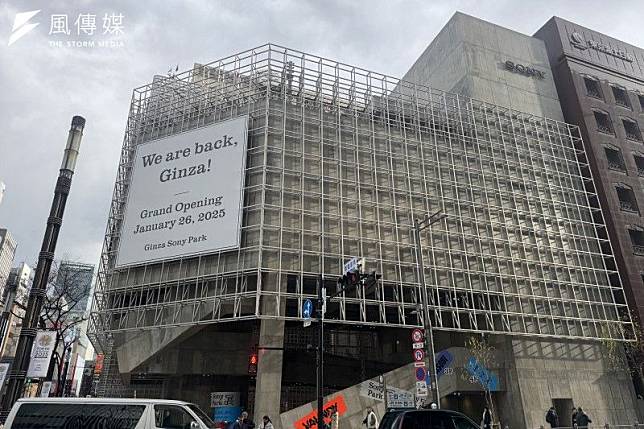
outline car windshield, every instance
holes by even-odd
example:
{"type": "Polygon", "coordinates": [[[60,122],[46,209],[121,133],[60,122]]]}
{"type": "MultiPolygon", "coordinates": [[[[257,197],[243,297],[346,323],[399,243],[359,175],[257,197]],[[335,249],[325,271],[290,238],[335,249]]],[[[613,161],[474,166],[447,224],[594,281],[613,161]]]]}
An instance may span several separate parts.
{"type": "Polygon", "coordinates": [[[394,421],[395,419],[403,410],[390,410],[385,413],[382,418],[378,429],[391,429],[394,421]]]}
{"type": "Polygon", "coordinates": [[[107,404],[85,403],[72,403],[73,405],[66,403],[20,403],[11,427],[15,429],[48,428],[54,429],[79,428],[93,429],[106,428],[134,429],[138,424],[145,409],[145,405],[135,404],[107,404]]]}
{"type": "Polygon", "coordinates": [[[214,429],[217,427],[216,425],[205,412],[200,409],[197,405],[193,404],[188,404],[188,406],[199,418],[209,429],[214,429]]]}
{"type": "Polygon", "coordinates": [[[474,424],[468,419],[464,417],[457,416],[453,416],[452,418],[454,422],[456,429],[478,429],[478,426],[474,424]]]}

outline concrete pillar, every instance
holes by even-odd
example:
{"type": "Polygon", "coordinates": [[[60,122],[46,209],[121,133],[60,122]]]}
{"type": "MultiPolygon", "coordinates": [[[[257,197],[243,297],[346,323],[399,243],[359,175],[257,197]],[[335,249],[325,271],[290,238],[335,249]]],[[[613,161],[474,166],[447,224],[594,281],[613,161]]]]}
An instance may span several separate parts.
{"type": "MultiPolygon", "coordinates": [[[[254,418],[257,425],[261,423],[262,416],[267,415],[271,418],[275,429],[281,429],[280,416],[280,406],[283,362],[284,330],[285,324],[284,320],[264,319],[260,321],[260,329],[258,343],[258,361],[256,383],[254,411],[254,418]]],[[[279,306],[275,294],[262,294],[260,306],[262,316],[279,316],[284,314],[285,299],[279,306]]],[[[261,292],[279,292],[279,282],[278,273],[263,273],[261,288],[261,292]]]]}
{"type": "Polygon", "coordinates": [[[275,429],[281,429],[280,414],[280,406],[283,359],[284,331],[284,320],[278,320],[266,319],[261,321],[258,347],[259,345],[254,411],[254,420],[258,426],[263,416],[268,415],[272,421],[275,429]]]}

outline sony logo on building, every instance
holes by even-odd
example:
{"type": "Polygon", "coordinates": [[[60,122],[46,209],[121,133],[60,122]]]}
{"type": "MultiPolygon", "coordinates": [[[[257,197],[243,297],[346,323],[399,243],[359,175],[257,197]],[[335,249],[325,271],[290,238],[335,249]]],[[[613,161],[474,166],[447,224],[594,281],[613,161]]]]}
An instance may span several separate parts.
{"type": "Polygon", "coordinates": [[[619,49],[608,46],[600,42],[593,40],[585,40],[581,34],[577,32],[570,33],[570,40],[572,45],[580,50],[584,50],[590,48],[624,60],[630,62],[634,62],[634,57],[629,53],[619,49]]]}
{"type": "Polygon", "coordinates": [[[533,76],[540,79],[545,79],[545,72],[537,69],[520,64],[517,64],[509,60],[504,62],[506,69],[515,72],[529,76],[533,76]]]}

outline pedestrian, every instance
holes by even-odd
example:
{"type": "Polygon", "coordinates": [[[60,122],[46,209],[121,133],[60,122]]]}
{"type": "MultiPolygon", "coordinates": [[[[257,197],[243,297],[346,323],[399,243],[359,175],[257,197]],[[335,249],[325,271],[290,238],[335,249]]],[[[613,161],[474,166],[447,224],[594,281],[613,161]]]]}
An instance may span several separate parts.
{"type": "Polygon", "coordinates": [[[248,412],[244,411],[241,415],[240,429],[253,429],[255,428],[255,424],[249,417],[248,412]]]}
{"type": "Polygon", "coordinates": [[[559,426],[559,418],[554,407],[550,407],[546,415],[546,422],[550,424],[551,428],[558,428],[559,426]]]}
{"type": "Polygon", "coordinates": [[[374,411],[372,407],[368,407],[367,410],[367,414],[364,420],[363,419],[363,424],[365,424],[367,429],[377,429],[378,427],[378,420],[374,411]]]}
{"type": "Polygon", "coordinates": [[[491,412],[487,406],[485,406],[484,411],[482,417],[481,425],[482,429],[491,429],[492,427],[492,416],[491,412]]]}
{"type": "Polygon", "coordinates": [[[241,429],[242,425],[242,415],[239,415],[236,420],[228,425],[228,429],[241,429]]]}
{"type": "Polygon", "coordinates": [[[339,429],[339,414],[337,410],[332,414],[331,419],[331,429],[339,429]]]}
{"type": "Polygon", "coordinates": [[[578,412],[576,408],[574,406],[572,409],[572,427],[574,428],[577,424],[577,416],[578,412]]]}
{"type": "Polygon", "coordinates": [[[270,416],[264,415],[262,419],[262,423],[260,424],[259,429],[274,429],[274,427],[270,418],[268,417],[270,416]]]}
{"type": "Polygon", "coordinates": [[[590,422],[591,423],[593,422],[583,410],[582,407],[578,407],[576,418],[577,426],[580,428],[587,428],[590,422]]]}

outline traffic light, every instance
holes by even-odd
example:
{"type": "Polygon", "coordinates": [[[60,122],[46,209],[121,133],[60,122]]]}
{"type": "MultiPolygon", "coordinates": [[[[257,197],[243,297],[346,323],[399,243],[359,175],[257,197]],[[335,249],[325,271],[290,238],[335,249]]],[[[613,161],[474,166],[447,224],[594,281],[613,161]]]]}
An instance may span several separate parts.
{"type": "Polygon", "coordinates": [[[376,273],[377,272],[373,271],[371,273],[367,275],[364,282],[365,292],[365,293],[369,293],[373,290],[374,290],[376,286],[378,281],[381,277],[381,275],[376,273]]]}
{"type": "Polygon", "coordinates": [[[257,375],[257,369],[258,357],[257,353],[251,353],[249,357],[248,372],[248,374],[252,376],[257,375]]]}
{"type": "Polygon", "coordinates": [[[353,286],[358,285],[360,282],[360,273],[356,271],[352,271],[352,272],[347,273],[347,281],[348,285],[353,286]]]}

